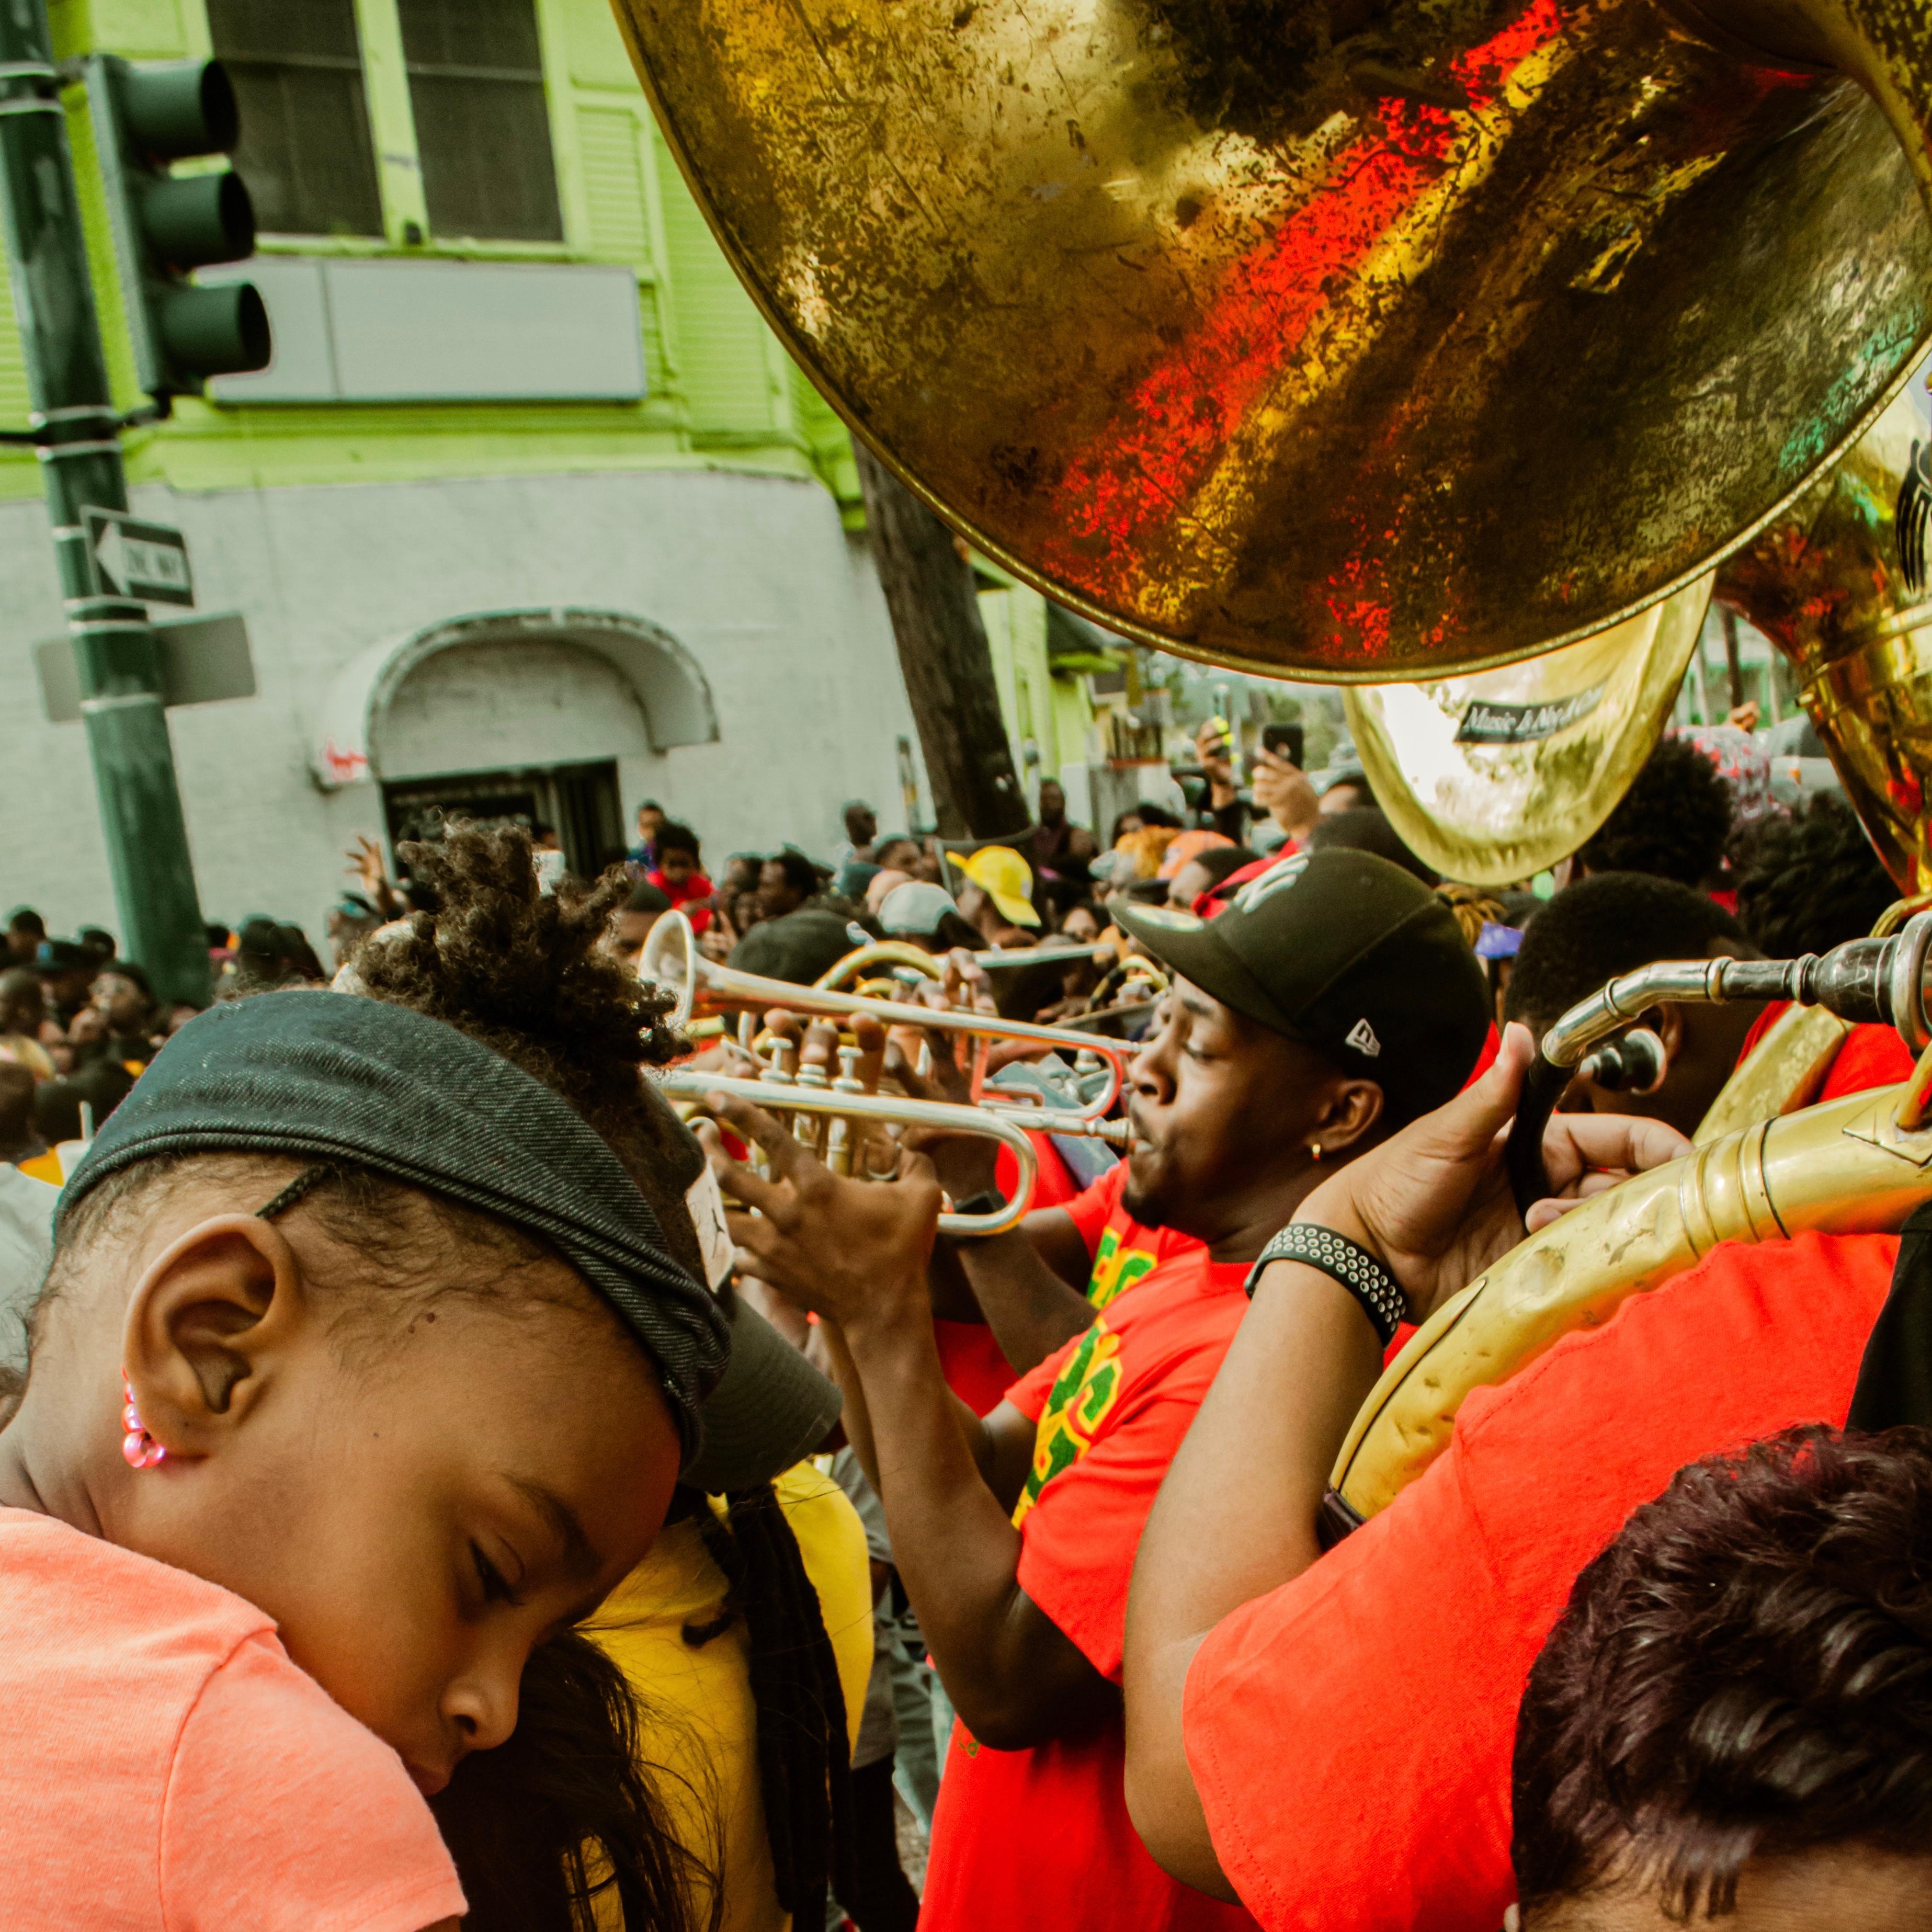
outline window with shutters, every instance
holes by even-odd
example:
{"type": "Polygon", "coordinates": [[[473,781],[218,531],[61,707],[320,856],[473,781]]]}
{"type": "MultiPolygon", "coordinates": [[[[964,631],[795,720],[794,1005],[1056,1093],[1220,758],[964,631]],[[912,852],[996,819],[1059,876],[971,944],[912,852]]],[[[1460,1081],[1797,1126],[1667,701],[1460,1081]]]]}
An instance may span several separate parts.
{"type": "Polygon", "coordinates": [[[439,237],[556,242],[562,233],[534,0],[397,0],[422,174],[431,232],[439,237]]]}
{"type": "Polygon", "coordinates": [[[303,235],[380,236],[383,228],[353,0],[206,0],[213,50],[226,66],[238,93],[242,134],[235,160],[254,202],[258,225],[264,232],[303,235]]]}

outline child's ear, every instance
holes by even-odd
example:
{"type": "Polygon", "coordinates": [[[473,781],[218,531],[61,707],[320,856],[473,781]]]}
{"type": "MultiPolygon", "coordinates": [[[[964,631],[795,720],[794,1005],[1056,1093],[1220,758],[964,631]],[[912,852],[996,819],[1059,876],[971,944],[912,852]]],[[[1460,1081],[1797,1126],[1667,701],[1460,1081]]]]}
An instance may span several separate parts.
{"type": "Polygon", "coordinates": [[[208,1455],[250,1410],[273,1366],[308,1318],[298,1261],[275,1226],[252,1216],[225,1214],[202,1222],[178,1238],[146,1270],[134,1292],[124,1327],[122,1365],[143,1425],[157,1443],[176,1456],[208,1455]]]}

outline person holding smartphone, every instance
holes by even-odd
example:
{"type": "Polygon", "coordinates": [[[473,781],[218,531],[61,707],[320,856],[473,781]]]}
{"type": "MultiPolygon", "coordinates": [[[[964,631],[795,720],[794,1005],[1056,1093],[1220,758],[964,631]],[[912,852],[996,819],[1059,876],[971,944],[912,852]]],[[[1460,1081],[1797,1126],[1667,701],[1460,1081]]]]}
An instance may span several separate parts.
{"type": "Polygon", "coordinates": [[[1244,844],[1250,808],[1238,788],[1232,728],[1225,717],[1211,716],[1198,732],[1195,746],[1200,771],[1209,786],[1207,806],[1212,826],[1202,825],[1201,829],[1211,829],[1237,844],[1244,844]]]}
{"type": "Polygon", "coordinates": [[[1264,728],[1262,744],[1252,755],[1250,786],[1258,818],[1246,843],[1263,854],[1298,850],[1320,818],[1320,800],[1303,768],[1305,734],[1299,724],[1271,724],[1264,728]]]}

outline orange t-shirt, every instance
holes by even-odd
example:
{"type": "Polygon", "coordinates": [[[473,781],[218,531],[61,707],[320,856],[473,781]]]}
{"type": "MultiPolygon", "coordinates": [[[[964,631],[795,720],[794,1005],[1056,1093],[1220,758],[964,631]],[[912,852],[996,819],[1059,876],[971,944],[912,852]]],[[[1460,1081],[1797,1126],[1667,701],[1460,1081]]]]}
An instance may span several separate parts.
{"type": "Polygon", "coordinates": [[[1899,1242],[1894,1235],[1808,1236],[1752,1246],[1725,1243],[1674,1282],[1629,1298],[1602,1327],[1576,1331],[1506,1384],[1470,1393],[1448,1449],[1420,1480],[1301,1576],[1234,1611],[1208,1634],[1188,1670],[1183,1719],[1187,1756],[1222,1869],[1267,1932],[1315,1932],[1341,1923],[1392,1932],[1495,1932],[1511,1898],[1510,1778],[1516,1713],[1528,1672],[1582,1569],[1684,1463],[1808,1422],[1844,1425],[1869,1334],[1886,1300],[1899,1242]]]}
{"type": "Polygon", "coordinates": [[[464,1894],[428,1808],[395,1752],[346,1712],[287,1657],[268,1618],[220,1587],[31,1511],[0,1508],[0,1816],[7,1823],[0,1919],[13,1932],[64,1932],[80,1924],[109,1932],[416,1932],[465,1912],[464,1894]]]}
{"type": "MultiPolygon", "coordinates": [[[[1197,1241],[1010,1388],[1006,1399],[1036,1424],[1035,1456],[1014,1516],[1022,1538],[1017,1576],[1020,1588],[1103,1676],[1119,1683],[1127,1589],[1142,1528],[1162,1480],[1246,1310],[1244,1264],[1216,1264],[1197,1241]]],[[[1159,1868],[1132,1828],[1124,1796],[1124,1726],[1118,1714],[1077,1735],[1015,1751],[984,1748],[956,1722],[940,1784],[920,1920],[922,1932],[976,1932],[980,1927],[1052,1927],[1057,1932],[1119,1932],[1120,1928],[1160,1928],[1160,1932],[1255,1932],[1247,1912],[1192,1890],[1159,1868]]]]}

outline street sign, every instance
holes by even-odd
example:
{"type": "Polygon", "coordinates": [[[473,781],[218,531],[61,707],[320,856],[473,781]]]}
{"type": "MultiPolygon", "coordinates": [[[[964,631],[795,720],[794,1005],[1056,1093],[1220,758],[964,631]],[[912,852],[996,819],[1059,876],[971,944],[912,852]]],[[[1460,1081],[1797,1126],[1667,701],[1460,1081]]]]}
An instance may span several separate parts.
{"type": "Polygon", "coordinates": [[[94,573],[100,595],[190,606],[195,601],[184,536],[175,529],[139,520],[122,512],[87,506],[82,510],[94,573]]]}
{"type": "MultiPolygon", "coordinates": [[[[208,616],[160,620],[154,626],[164,704],[169,708],[256,695],[256,685],[246,626],[240,613],[230,611],[208,616]]],[[[36,644],[33,649],[46,716],[53,723],[74,722],[82,717],[79,676],[71,640],[64,636],[36,644]]]]}

